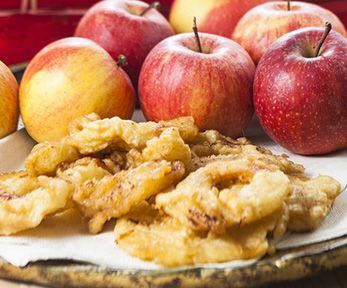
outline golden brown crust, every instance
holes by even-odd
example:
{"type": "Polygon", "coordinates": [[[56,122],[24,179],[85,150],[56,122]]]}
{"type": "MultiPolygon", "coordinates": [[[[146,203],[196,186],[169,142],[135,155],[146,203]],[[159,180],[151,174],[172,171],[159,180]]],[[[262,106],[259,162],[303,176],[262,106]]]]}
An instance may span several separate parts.
{"type": "Polygon", "coordinates": [[[72,187],[66,182],[60,179],[52,178],[44,176],[34,177],[28,176],[26,172],[12,173],[0,175],[0,235],[10,235],[26,229],[38,226],[45,217],[50,214],[55,213],[64,208],[67,204],[72,192],[72,187]]]}

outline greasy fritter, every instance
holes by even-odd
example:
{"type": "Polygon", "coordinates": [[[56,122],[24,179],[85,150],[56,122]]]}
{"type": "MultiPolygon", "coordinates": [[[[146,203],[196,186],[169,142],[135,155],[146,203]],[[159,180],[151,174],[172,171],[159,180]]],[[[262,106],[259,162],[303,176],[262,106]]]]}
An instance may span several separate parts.
{"type": "Polygon", "coordinates": [[[68,201],[71,196],[72,188],[68,183],[62,180],[45,176],[33,177],[29,176],[24,172],[7,174],[0,175],[0,235],[9,235],[26,229],[35,227],[39,225],[45,216],[56,212],[66,207],[68,201]]]}
{"type": "Polygon", "coordinates": [[[200,168],[204,167],[209,164],[214,162],[221,161],[233,161],[239,159],[240,159],[240,154],[223,154],[200,157],[197,157],[197,156],[193,154],[191,160],[186,167],[186,173],[189,174],[193,172],[194,172],[200,168]]]}
{"type": "Polygon", "coordinates": [[[144,224],[149,224],[153,223],[154,220],[165,215],[161,210],[157,209],[154,205],[149,203],[151,201],[143,201],[137,205],[132,207],[130,211],[123,217],[131,220],[134,222],[144,224]]]}
{"type": "Polygon", "coordinates": [[[127,165],[130,167],[136,167],[145,162],[148,161],[164,160],[171,161],[181,161],[186,165],[191,159],[191,154],[189,146],[185,143],[180,135],[179,130],[175,127],[170,127],[162,132],[160,136],[152,138],[146,142],[146,146],[143,151],[139,151],[135,149],[130,150],[127,155],[127,165]]]}
{"type": "Polygon", "coordinates": [[[198,133],[198,134],[189,144],[191,148],[192,153],[199,157],[204,157],[213,155],[226,154],[238,154],[242,152],[241,147],[244,145],[251,144],[251,142],[245,138],[233,139],[223,135],[215,130],[206,130],[208,131],[198,133]]]}
{"type": "Polygon", "coordinates": [[[194,120],[190,117],[184,117],[170,121],[156,123],[154,122],[149,122],[137,123],[133,121],[120,119],[118,116],[113,118],[98,120],[86,123],[83,127],[83,129],[72,133],[65,140],[66,142],[75,147],[83,154],[91,154],[105,149],[109,147],[115,147],[128,151],[131,149],[136,149],[141,150],[145,148],[147,141],[155,137],[158,137],[163,131],[169,127],[174,127],[178,128],[181,137],[186,141],[194,138],[197,134],[198,130],[194,123],[194,120]]]}
{"type": "Polygon", "coordinates": [[[99,180],[106,176],[111,176],[112,174],[108,171],[107,167],[103,161],[99,159],[95,158],[88,157],[84,157],[71,164],[67,165],[63,165],[58,169],[57,176],[62,179],[72,184],[77,189],[84,183],[89,180],[95,179],[99,180]]]}
{"type": "Polygon", "coordinates": [[[101,120],[101,118],[98,114],[94,113],[92,113],[81,117],[79,117],[72,121],[70,123],[68,126],[68,130],[69,134],[72,134],[77,133],[84,129],[87,124],[94,121],[101,120]]]}
{"type": "Polygon", "coordinates": [[[162,265],[168,266],[189,265],[194,264],[224,262],[239,259],[248,259],[261,256],[266,253],[269,246],[267,239],[268,233],[274,230],[279,217],[277,214],[271,215],[251,224],[240,227],[234,227],[229,229],[222,235],[215,235],[211,233],[204,234],[198,233],[183,225],[176,219],[163,215],[156,211],[150,212],[147,204],[143,213],[137,213],[137,215],[156,215],[152,218],[146,217],[143,221],[141,217],[137,218],[132,215],[119,219],[116,224],[114,232],[115,234],[116,243],[129,254],[140,258],[144,260],[150,260],[162,265]]]}
{"type": "Polygon", "coordinates": [[[288,206],[290,220],[288,226],[288,230],[295,231],[304,232],[313,230],[317,228],[329,213],[336,198],[340,193],[341,188],[339,182],[328,176],[320,176],[312,179],[292,176],[290,178],[290,189],[289,196],[286,202],[288,206]]]}
{"type": "Polygon", "coordinates": [[[156,196],[156,205],[163,210],[169,215],[177,219],[183,224],[197,231],[212,231],[215,233],[223,233],[226,228],[237,225],[244,225],[256,221],[281,209],[288,193],[288,188],[289,182],[288,177],[282,172],[275,169],[278,167],[273,167],[274,171],[260,169],[251,162],[246,160],[236,160],[232,161],[219,161],[213,162],[203,167],[192,173],[182,181],[172,190],[166,193],[162,193],[156,196]]]}
{"type": "MultiPolygon", "coordinates": [[[[122,155],[117,155],[119,154],[115,152],[105,158],[101,158],[85,157],[78,160],[74,162],[69,164],[65,163],[60,165],[57,171],[57,177],[66,181],[71,184],[74,189],[79,189],[80,186],[89,180],[99,180],[106,176],[110,176],[121,171],[122,167],[125,163],[122,155]]],[[[69,206],[73,207],[75,206],[73,201],[69,201],[69,206]]]]}
{"type": "Polygon", "coordinates": [[[163,121],[159,121],[158,124],[162,127],[161,129],[170,127],[174,127],[178,128],[180,135],[185,142],[189,142],[194,140],[198,134],[199,130],[197,126],[195,124],[194,118],[190,116],[185,116],[187,117],[180,117],[175,119],[163,121]]]}
{"type": "Polygon", "coordinates": [[[51,176],[55,176],[56,171],[58,167],[61,163],[69,163],[73,162],[78,159],[80,155],[76,148],[66,143],[62,142],[44,142],[34,146],[34,147],[26,159],[25,166],[29,174],[33,176],[44,175],[51,176]]]}
{"type": "Polygon", "coordinates": [[[285,173],[304,173],[304,167],[289,160],[286,155],[273,155],[272,152],[266,149],[255,146],[250,141],[245,138],[240,138],[235,140],[221,134],[217,131],[213,130],[208,130],[198,134],[194,141],[191,142],[190,145],[193,157],[187,168],[188,172],[192,172],[201,167],[205,166],[206,164],[225,157],[227,159],[247,159],[253,161],[258,165],[276,165],[285,173]]]}
{"type": "Polygon", "coordinates": [[[115,151],[110,154],[99,156],[99,158],[105,166],[106,169],[112,174],[118,173],[119,172],[124,169],[127,168],[127,158],[126,153],[118,151],[115,151]]]}
{"type": "Polygon", "coordinates": [[[91,233],[96,233],[100,232],[105,222],[112,218],[119,217],[129,212],[131,208],[152,196],[175,184],[181,180],[185,172],[183,163],[178,161],[174,162],[168,162],[163,160],[159,162],[147,162],[142,164],[136,168],[122,171],[112,176],[106,176],[100,179],[92,179],[84,182],[73,194],[73,199],[77,204],[84,216],[91,219],[89,223],[89,229],[91,233]]]}
{"type": "Polygon", "coordinates": [[[135,167],[146,161],[157,160],[166,160],[173,161],[178,160],[188,163],[191,158],[190,147],[183,141],[194,139],[198,132],[197,128],[192,117],[184,117],[168,121],[138,123],[128,120],[123,120],[117,117],[109,119],[101,119],[96,113],[78,118],[69,125],[69,130],[70,136],[64,138],[59,142],[45,142],[36,145],[26,159],[26,168],[29,174],[33,176],[39,175],[54,176],[59,166],[71,163],[84,156],[97,157],[107,159],[107,155],[114,155],[114,153],[123,154],[130,150],[128,167],[135,167]]]}
{"type": "Polygon", "coordinates": [[[242,157],[254,162],[256,166],[257,165],[276,165],[282,171],[287,174],[299,174],[304,173],[305,170],[303,165],[295,163],[289,160],[287,155],[284,154],[280,155],[274,155],[271,151],[264,148],[258,147],[254,145],[243,145],[242,148],[242,157]]]}

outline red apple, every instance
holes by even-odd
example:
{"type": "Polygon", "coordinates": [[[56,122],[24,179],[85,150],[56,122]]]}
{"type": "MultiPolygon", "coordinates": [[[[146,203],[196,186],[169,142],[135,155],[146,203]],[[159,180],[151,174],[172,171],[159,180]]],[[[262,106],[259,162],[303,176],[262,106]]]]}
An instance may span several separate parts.
{"type": "Polygon", "coordinates": [[[230,38],[235,27],[240,18],[250,9],[262,3],[268,2],[272,0],[202,0],[174,0],[170,13],[170,22],[177,34],[178,33],[191,32],[191,21],[195,16],[199,23],[199,28],[201,32],[204,32],[219,35],[230,38]]]}
{"type": "Polygon", "coordinates": [[[199,52],[196,39],[193,33],[185,33],[170,37],[164,40],[155,47],[146,58],[141,71],[139,82],[139,95],[142,108],[146,119],[156,121],[165,120],[188,115],[193,116],[200,130],[215,129],[232,137],[238,136],[247,125],[253,113],[252,100],[252,89],[255,70],[254,64],[245,50],[232,40],[212,34],[200,33],[202,52],[199,52]]]}
{"type": "Polygon", "coordinates": [[[18,120],[19,116],[18,91],[18,83],[10,69],[2,62],[0,60],[0,138],[6,136],[17,129],[18,120]]]}
{"type": "Polygon", "coordinates": [[[121,54],[126,56],[128,60],[128,66],[124,68],[132,80],[135,87],[137,86],[138,78],[141,67],[146,56],[155,45],[165,38],[174,34],[173,29],[163,15],[154,8],[148,10],[142,16],[142,14],[149,5],[141,1],[129,0],[110,0],[106,1],[102,1],[90,8],[80,22],[76,30],[75,35],[80,37],[89,38],[97,43],[110,53],[110,55],[116,59],[121,54]]]}
{"type": "Polygon", "coordinates": [[[21,116],[28,132],[36,141],[40,142],[48,140],[59,140],[68,133],[68,126],[70,122],[78,117],[94,112],[105,118],[116,116],[123,118],[130,118],[134,110],[135,92],[128,75],[123,71],[106,51],[91,40],[74,37],[59,40],[48,45],[35,56],[26,69],[20,85],[19,98],[21,116]]]}
{"type": "Polygon", "coordinates": [[[330,11],[317,5],[298,1],[287,1],[287,3],[282,1],[274,1],[257,6],[246,13],[241,19],[237,25],[232,36],[233,39],[246,49],[256,64],[258,63],[261,57],[274,41],[286,33],[296,30],[300,28],[313,26],[322,27],[326,21],[331,23],[334,30],[346,36],[346,31],[342,22],[330,11]]]}
{"type": "Polygon", "coordinates": [[[325,33],[323,28],[304,28],[287,34],[278,39],[267,51],[259,62],[256,73],[254,87],[254,103],[257,116],[268,135],[281,145],[294,153],[303,154],[323,154],[347,147],[347,39],[339,33],[331,31],[317,55],[318,46],[325,33]]]}

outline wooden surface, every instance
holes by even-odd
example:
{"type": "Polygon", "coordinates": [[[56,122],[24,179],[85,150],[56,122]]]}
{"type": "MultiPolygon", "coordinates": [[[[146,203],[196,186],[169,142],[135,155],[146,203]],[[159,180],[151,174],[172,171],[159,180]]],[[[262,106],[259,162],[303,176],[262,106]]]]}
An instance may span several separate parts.
{"type": "MultiPolygon", "coordinates": [[[[314,277],[309,277],[302,280],[290,282],[280,283],[262,286],[261,288],[317,288],[315,287],[324,288],[343,288],[347,287],[347,267],[342,267],[334,270],[322,273],[314,277]]],[[[4,280],[0,280],[0,288],[45,288],[47,287],[26,284],[8,281],[4,280]]],[[[68,288],[67,286],[63,288],[68,288]]]]}
{"type": "Polygon", "coordinates": [[[0,288],[43,288],[42,286],[38,286],[34,285],[25,284],[14,282],[4,280],[0,280],[0,288]]]}

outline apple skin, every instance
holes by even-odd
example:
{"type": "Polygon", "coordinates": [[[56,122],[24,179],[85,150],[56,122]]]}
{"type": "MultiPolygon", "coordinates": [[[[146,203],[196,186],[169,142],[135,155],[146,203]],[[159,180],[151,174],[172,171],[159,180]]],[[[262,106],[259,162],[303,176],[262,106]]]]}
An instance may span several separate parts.
{"type": "Polygon", "coordinates": [[[19,115],[18,92],[18,85],[17,81],[11,71],[4,63],[0,61],[0,138],[4,137],[13,132],[17,129],[19,115]]]}
{"type": "Polygon", "coordinates": [[[217,0],[175,0],[172,5],[171,11],[169,16],[170,22],[176,33],[192,32],[192,21],[193,17],[196,17],[199,31],[218,35],[230,38],[235,27],[240,18],[250,9],[262,3],[268,2],[272,0],[217,0]]]}
{"type": "Polygon", "coordinates": [[[75,36],[91,39],[105,49],[116,60],[121,53],[128,58],[128,65],[123,69],[128,73],[135,87],[137,87],[138,77],[143,63],[150,50],[163,39],[173,35],[174,31],[169,23],[162,14],[155,9],[151,9],[143,16],[138,16],[142,11],[150,5],[141,1],[129,0],[111,0],[107,1],[101,1],[90,8],[81,20],[75,32],[75,36]]]}
{"type": "Polygon", "coordinates": [[[129,118],[133,115],[135,100],[135,92],[130,79],[105,50],[91,40],[74,37],[56,41],[42,49],[32,60],[25,71],[20,86],[19,96],[22,119],[29,134],[38,142],[49,140],[58,140],[68,133],[68,126],[71,121],[78,117],[94,112],[98,114],[103,118],[118,116],[122,118],[129,118]]]}
{"type": "Polygon", "coordinates": [[[246,49],[256,64],[258,63],[261,57],[274,41],[286,33],[305,27],[324,27],[325,22],[330,22],[334,30],[346,36],[346,31],[342,22],[330,11],[317,5],[309,3],[297,1],[291,1],[291,11],[287,11],[287,2],[275,1],[273,2],[265,3],[254,8],[247,12],[241,19],[233,32],[232,39],[237,42],[246,49]]]}
{"type": "Polygon", "coordinates": [[[314,57],[313,47],[318,44],[324,33],[324,29],[312,27],[313,28],[303,28],[287,34],[278,39],[268,50],[261,59],[257,68],[254,85],[254,102],[256,113],[262,125],[269,136],[278,143],[292,152],[305,155],[324,154],[347,147],[347,39],[339,33],[331,31],[323,45],[319,57],[314,57]]]}
{"type": "Polygon", "coordinates": [[[198,53],[194,33],[184,33],[167,38],[157,45],[146,58],[141,71],[139,82],[139,96],[142,109],[147,120],[155,121],[172,119],[182,116],[193,116],[200,130],[215,129],[229,136],[234,137],[238,136],[247,125],[253,114],[252,89],[255,70],[255,66],[248,54],[241,46],[229,39],[220,36],[204,33],[199,33],[202,47],[204,53],[198,53]]]}

